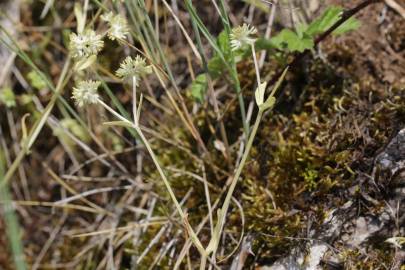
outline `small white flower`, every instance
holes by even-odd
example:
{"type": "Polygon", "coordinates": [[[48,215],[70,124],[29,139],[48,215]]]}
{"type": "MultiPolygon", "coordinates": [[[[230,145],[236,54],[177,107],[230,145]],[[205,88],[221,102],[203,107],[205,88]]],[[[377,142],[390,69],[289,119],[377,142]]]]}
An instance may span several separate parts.
{"type": "Polygon", "coordinates": [[[112,12],[107,13],[101,16],[101,19],[107,22],[110,28],[109,29],[107,33],[108,37],[112,40],[119,39],[117,40],[123,39],[127,38],[126,37],[129,33],[129,28],[126,19],[122,17],[122,16],[118,14],[114,16],[112,12]]]}
{"type": "Polygon", "coordinates": [[[79,58],[88,57],[92,55],[97,55],[99,51],[101,51],[103,47],[104,43],[101,35],[97,35],[94,30],[88,29],[81,34],[72,33],[70,36],[69,49],[71,53],[74,58],[79,58]]]}
{"type": "Polygon", "coordinates": [[[120,64],[120,68],[116,71],[116,75],[121,78],[126,79],[134,77],[137,79],[136,82],[141,77],[152,72],[152,68],[151,66],[146,64],[146,60],[142,57],[138,55],[134,59],[129,56],[125,58],[125,60],[120,64]]]}
{"type": "Polygon", "coordinates": [[[232,50],[234,51],[239,49],[247,45],[253,45],[256,39],[251,37],[251,35],[253,35],[257,33],[257,29],[245,23],[241,26],[239,26],[232,29],[230,36],[231,42],[230,40],[232,50]]]}
{"type": "Polygon", "coordinates": [[[89,81],[80,81],[77,86],[73,88],[72,98],[74,99],[76,104],[80,107],[81,107],[88,104],[93,104],[98,102],[99,94],[98,96],[97,90],[101,82],[97,81],[87,80],[89,81]]]}

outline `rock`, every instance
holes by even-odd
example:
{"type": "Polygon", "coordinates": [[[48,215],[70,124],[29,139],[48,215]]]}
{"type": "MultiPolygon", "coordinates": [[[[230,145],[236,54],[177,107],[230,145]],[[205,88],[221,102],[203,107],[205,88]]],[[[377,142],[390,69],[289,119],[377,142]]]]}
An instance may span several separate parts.
{"type": "Polygon", "coordinates": [[[390,171],[391,175],[395,175],[399,170],[405,169],[405,129],[401,129],[398,133],[391,141],[384,150],[384,151],[377,156],[375,160],[374,175],[377,171],[379,169],[383,171],[390,171]]]}
{"type": "MultiPolygon", "coordinates": [[[[329,246],[338,241],[348,247],[361,250],[363,249],[365,244],[373,235],[383,232],[383,235],[389,237],[393,232],[389,230],[382,230],[390,227],[393,222],[393,216],[400,216],[399,225],[403,222],[402,218],[405,219],[405,214],[401,213],[392,213],[393,209],[401,210],[397,205],[405,199],[405,189],[403,185],[405,178],[403,175],[405,170],[405,129],[401,129],[398,133],[389,143],[386,147],[375,159],[373,171],[374,179],[381,172],[387,172],[392,176],[399,178],[400,184],[398,188],[392,187],[391,194],[395,195],[388,202],[386,207],[376,215],[357,216],[354,204],[350,201],[340,208],[332,210],[326,218],[323,225],[315,232],[311,233],[310,237],[321,241],[310,240],[303,248],[294,248],[288,256],[280,259],[270,266],[263,266],[257,269],[266,270],[314,270],[323,269],[320,265],[322,261],[336,265],[340,265],[339,258],[333,255],[327,253],[329,246]]],[[[405,257],[405,255],[398,253],[396,261],[402,262],[405,257]]]]}

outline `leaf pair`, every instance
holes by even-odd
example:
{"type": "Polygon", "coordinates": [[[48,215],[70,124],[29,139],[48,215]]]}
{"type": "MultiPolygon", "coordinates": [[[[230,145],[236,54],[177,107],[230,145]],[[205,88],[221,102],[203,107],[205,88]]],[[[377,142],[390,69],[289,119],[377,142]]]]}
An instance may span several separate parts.
{"type": "Polygon", "coordinates": [[[256,90],[255,93],[256,104],[258,105],[259,109],[259,110],[264,111],[274,106],[276,100],[273,96],[269,96],[264,102],[264,98],[265,92],[267,86],[267,82],[264,82],[259,85],[256,90]]]}
{"type": "Polygon", "coordinates": [[[268,98],[264,102],[264,97],[266,88],[267,86],[267,82],[261,83],[257,88],[255,92],[255,99],[260,111],[264,112],[265,111],[273,107],[276,101],[275,97],[274,96],[276,92],[280,87],[288,70],[288,68],[286,68],[274,86],[268,98]]]}

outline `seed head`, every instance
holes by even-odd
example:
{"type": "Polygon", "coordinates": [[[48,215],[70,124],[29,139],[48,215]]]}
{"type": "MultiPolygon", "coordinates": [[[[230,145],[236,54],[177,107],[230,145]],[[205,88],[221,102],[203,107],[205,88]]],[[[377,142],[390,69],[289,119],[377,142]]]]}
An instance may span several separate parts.
{"type": "Polygon", "coordinates": [[[84,105],[97,103],[99,96],[97,92],[98,86],[99,88],[100,83],[99,81],[95,81],[90,80],[86,81],[80,81],[77,86],[73,88],[72,98],[74,99],[76,104],[80,107],[84,106],[84,105]]]}
{"type": "Polygon", "coordinates": [[[230,36],[231,42],[230,40],[232,50],[235,51],[247,45],[253,45],[256,39],[250,36],[257,33],[257,29],[245,23],[241,26],[238,26],[232,29],[230,36]]]}
{"type": "Polygon", "coordinates": [[[112,12],[110,12],[101,16],[101,19],[107,22],[110,28],[109,29],[107,33],[108,37],[112,40],[118,39],[119,40],[125,39],[126,37],[129,33],[129,28],[126,19],[124,18],[120,15],[119,14],[115,15],[114,16],[112,12]]]}
{"type": "Polygon", "coordinates": [[[74,58],[83,58],[98,54],[98,52],[102,50],[104,43],[101,35],[97,35],[94,30],[88,29],[81,34],[72,33],[70,36],[69,49],[71,53],[74,58]]]}
{"type": "Polygon", "coordinates": [[[116,71],[116,75],[121,78],[124,79],[135,77],[138,81],[140,77],[141,77],[152,72],[152,68],[151,66],[146,64],[146,60],[142,57],[138,55],[134,59],[129,56],[125,58],[125,60],[120,64],[120,68],[116,71]]]}

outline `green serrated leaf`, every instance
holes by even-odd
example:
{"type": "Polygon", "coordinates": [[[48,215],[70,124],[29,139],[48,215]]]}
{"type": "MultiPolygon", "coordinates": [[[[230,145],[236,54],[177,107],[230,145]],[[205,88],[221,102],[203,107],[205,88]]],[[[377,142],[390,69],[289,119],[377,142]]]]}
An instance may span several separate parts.
{"type": "Polygon", "coordinates": [[[302,39],[303,38],[308,27],[307,25],[303,24],[298,24],[296,28],[296,32],[298,36],[298,37],[302,39]]]}
{"type": "Polygon", "coordinates": [[[207,89],[207,84],[208,86],[207,79],[207,75],[205,74],[199,74],[193,82],[191,86],[191,93],[192,95],[196,100],[197,101],[201,103],[203,102],[207,89]]]}
{"type": "Polygon", "coordinates": [[[307,35],[314,36],[318,34],[322,33],[328,29],[338,20],[343,9],[340,7],[335,6],[331,6],[322,15],[311,23],[306,31],[307,35]]]}
{"type": "MultiPolygon", "coordinates": [[[[343,8],[338,6],[331,6],[325,11],[321,17],[315,20],[310,24],[305,32],[308,35],[313,37],[328,30],[332,26],[340,19],[343,13],[343,8]]],[[[360,25],[360,22],[354,18],[350,18],[332,33],[336,35],[343,34],[349,31],[357,29],[360,25]]]]}
{"type": "Polygon", "coordinates": [[[228,37],[226,32],[224,31],[223,31],[218,35],[217,40],[218,46],[223,53],[225,54],[229,53],[230,49],[230,46],[228,37]]]}
{"type": "Polygon", "coordinates": [[[302,38],[301,38],[294,32],[288,29],[284,29],[284,30],[280,32],[280,33],[270,40],[273,46],[274,46],[279,49],[287,49],[292,52],[296,51],[301,52],[302,52],[307,49],[311,49],[314,47],[314,43],[313,38],[308,36],[304,34],[302,38]]]}

